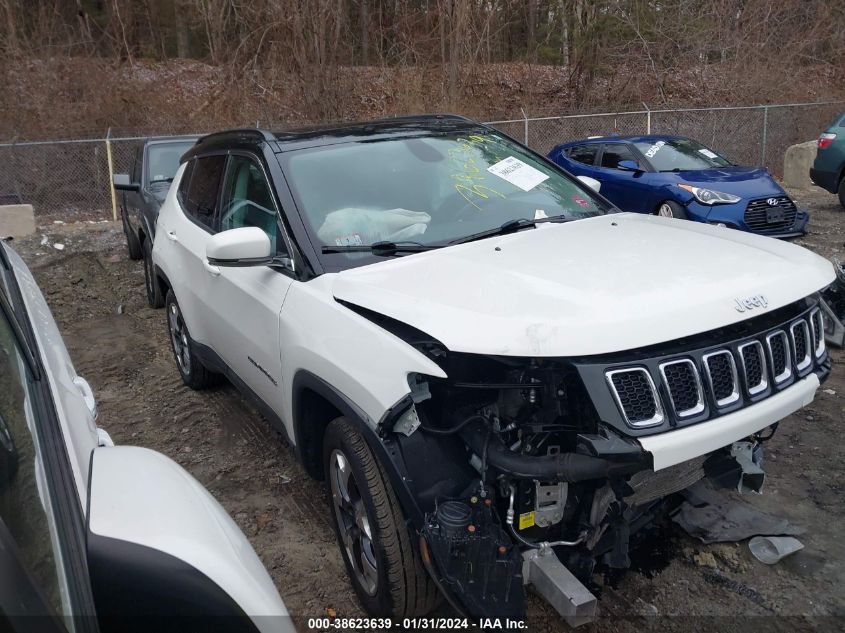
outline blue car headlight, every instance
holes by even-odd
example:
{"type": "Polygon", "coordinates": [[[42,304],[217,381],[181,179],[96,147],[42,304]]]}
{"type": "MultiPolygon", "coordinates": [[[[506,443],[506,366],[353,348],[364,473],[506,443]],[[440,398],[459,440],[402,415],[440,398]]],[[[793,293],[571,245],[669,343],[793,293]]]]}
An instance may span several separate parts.
{"type": "Polygon", "coordinates": [[[698,202],[706,205],[725,204],[732,204],[740,201],[741,197],[734,195],[709,189],[697,187],[685,184],[679,184],[678,186],[692,194],[698,202]]]}

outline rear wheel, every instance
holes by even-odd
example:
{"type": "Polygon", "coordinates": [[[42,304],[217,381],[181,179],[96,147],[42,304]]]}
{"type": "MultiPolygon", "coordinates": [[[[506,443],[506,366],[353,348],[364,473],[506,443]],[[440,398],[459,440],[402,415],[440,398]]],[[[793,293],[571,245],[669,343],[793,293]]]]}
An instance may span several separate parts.
{"type": "Polygon", "coordinates": [[[133,231],[127,217],[125,208],[121,206],[121,217],[123,230],[127,244],[128,255],[131,260],[139,260],[142,256],[142,249],[138,235],[133,231]]]}
{"type": "Polygon", "coordinates": [[[399,618],[421,616],[428,613],[439,603],[440,595],[413,547],[410,532],[386,474],[361,434],[346,417],[338,417],[326,429],[323,453],[326,484],[333,522],[343,558],[355,592],[367,612],[376,616],[399,618]]]}
{"type": "Polygon", "coordinates": [[[220,376],[204,366],[195,353],[194,346],[173,291],[169,289],[165,301],[167,312],[168,332],[175,361],[183,382],[192,389],[199,390],[215,385],[219,382],[220,376]]]}
{"type": "Polygon", "coordinates": [[[668,200],[661,203],[657,208],[654,214],[663,217],[679,219],[689,219],[683,206],[676,202],[668,200]]]}
{"type": "Polygon", "coordinates": [[[160,308],[164,306],[165,300],[157,279],[155,273],[152,255],[152,247],[150,239],[143,240],[143,258],[145,278],[145,286],[148,303],[151,308],[160,308]]]}
{"type": "Polygon", "coordinates": [[[838,191],[838,195],[839,201],[841,206],[845,209],[845,177],[844,175],[839,184],[838,191]]]}

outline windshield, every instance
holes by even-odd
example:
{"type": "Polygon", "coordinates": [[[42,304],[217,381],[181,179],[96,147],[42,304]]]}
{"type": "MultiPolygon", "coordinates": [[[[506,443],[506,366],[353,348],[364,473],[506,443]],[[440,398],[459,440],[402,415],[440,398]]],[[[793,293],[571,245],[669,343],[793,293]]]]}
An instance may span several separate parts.
{"type": "Polygon", "coordinates": [[[700,143],[690,139],[672,139],[668,140],[648,141],[634,142],[634,144],[647,158],[656,171],[675,171],[698,170],[730,166],[731,162],[719,155],[700,143]]]}
{"type": "Polygon", "coordinates": [[[148,146],[147,151],[147,165],[148,183],[165,182],[171,182],[180,164],[180,157],[196,143],[192,139],[182,142],[155,143],[148,146]]]}
{"type": "MultiPolygon", "coordinates": [[[[427,246],[444,245],[477,233],[496,228],[511,220],[539,220],[547,218],[576,219],[606,213],[607,205],[575,181],[508,139],[492,132],[450,133],[440,135],[347,143],[290,152],[280,158],[285,161],[290,184],[311,237],[318,251],[323,247],[365,246],[379,242],[411,242],[427,246]]],[[[329,255],[336,266],[358,261],[369,254],[343,252],[329,255]]]]}

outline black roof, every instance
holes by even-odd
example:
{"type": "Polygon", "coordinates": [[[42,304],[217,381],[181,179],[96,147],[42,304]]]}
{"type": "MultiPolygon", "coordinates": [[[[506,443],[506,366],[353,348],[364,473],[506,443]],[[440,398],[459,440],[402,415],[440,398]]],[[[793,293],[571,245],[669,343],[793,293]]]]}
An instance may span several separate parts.
{"type": "Polygon", "coordinates": [[[482,124],[462,116],[450,114],[434,114],[390,118],[368,121],[332,123],[314,125],[273,132],[256,129],[235,129],[212,133],[199,139],[198,144],[183,156],[183,161],[202,151],[235,148],[252,148],[263,143],[275,143],[276,151],[286,151],[300,148],[349,142],[363,139],[374,140],[396,136],[429,135],[433,133],[449,131],[468,131],[484,129],[482,124]]]}
{"type": "Polygon", "coordinates": [[[145,145],[174,143],[195,142],[201,137],[197,136],[170,136],[168,137],[152,137],[145,139],[144,143],[145,145]]]}

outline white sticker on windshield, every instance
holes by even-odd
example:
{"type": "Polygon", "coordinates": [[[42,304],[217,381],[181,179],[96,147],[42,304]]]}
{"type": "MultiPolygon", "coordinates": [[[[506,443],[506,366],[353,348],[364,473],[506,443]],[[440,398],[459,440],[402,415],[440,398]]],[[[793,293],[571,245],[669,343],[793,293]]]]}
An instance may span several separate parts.
{"type": "Polygon", "coordinates": [[[714,159],[718,157],[718,155],[710,150],[706,148],[702,148],[697,151],[710,159],[714,159]]]}
{"type": "Polygon", "coordinates": [[[651,158],[665,145],[665,141],[658,141],[650,147],[645,153],[646,158],[651,158]]]}
{"type": "Polygon", "coordinates": [[[363,245],[363,241],[359,233],[354,233],[347,235],[339,236],[334,239],[336,245],[341,246],[358,246],[363,245]]]}
{"type": "Polygon", "coordinates": [[[529,191],[550,177],[531,166],[516,158],[511,156],[487,168],[487,170],[491,173],[507,181],[525,191],[529,191]]]}
{"type": "Polygon", "coordinates": [[[535,220],[548,218],[548,216],[544,210],[542,209],[536,209],[535,211],[534,218],[535,220]]]}

